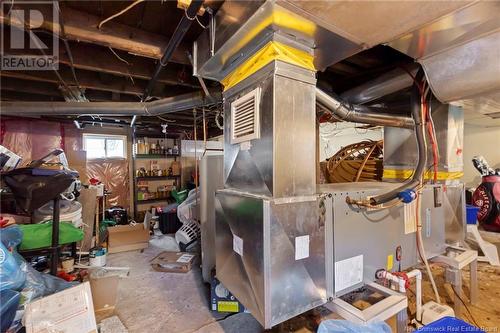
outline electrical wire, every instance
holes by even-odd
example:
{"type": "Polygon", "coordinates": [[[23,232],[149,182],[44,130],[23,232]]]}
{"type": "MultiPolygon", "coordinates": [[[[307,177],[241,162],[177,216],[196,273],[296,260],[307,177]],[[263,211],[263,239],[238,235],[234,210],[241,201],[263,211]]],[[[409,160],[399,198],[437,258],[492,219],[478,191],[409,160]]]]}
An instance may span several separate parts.
{"type": "Polygon", "coordinates": [[[455,289],[455,288],[452,284],[451,287],[454,293],[459,299],[464,306],[473,322],[478,328],[481,327],[476,320],[472,314],[472,313],[466,303],[455,289]]]}
{"type": "MultiPolygon", "coordinates": [[[[123,62],[129,66],[131,66],[131,64],[127,61],[118,55],[112,47],[108,47],[110,51],[114,54],[117,59],[123,62]]],[[[130,73],[129,69],[127,67],[127,74],[133,85],[135,86],[135,81],[130,73]]]]}
{"type": "MultiPolygon", "coordinates": [[[[437,303],[441,303],[440,296],[429,264],[426,256],[425,249],[423,245],[422,235],[422,231],[421,214],[419,214],[419,210],[421,205],[421,196],[417,192],[416,203],[416,216],[417,230],[416,234],[417,240],[417,247],[420,256],[425,266],[432,288],[434,292],[437,303]]],[[[426,110],[425,101],[423,94],[421,94],[421,110],[422,124],[419,126],[425,127],[425,114],[426,110]]],[[[424,147],[423,148],[426,153],[427,151],[427,144],[425,136],[425,129],[423,132],[424,138],[423,143],[424,147]]],[[[422,188],[424,184],[424,175],[421,175],[419,182],[422,188]]],[[[421,87],[420,91],[423,93],[424,91],[423,83],[417,86],[421,87]]]]}
{"type": "MultiPolygon", "coordinates": [[[[59,81],[65,88],[67,92],[71,95],[77,100],[79,99],[79,96],[75,95],[75,93],[71,90],[69,86],[62,77],[56,69],[53,69],[53,71],[56,75],[59,81]]],[[[39,45],[38,38],[36,38],[32,37],[32,34],[29,34],[30,38],[36,45],[36,46],[41,52],[45,57],[49,57],[47,55],[40,44],[39,45]]]]}
{"type": "Polygon", "coordinates": [[[131,66],[131,64],[127,61],[119,56],[114,50],[112,47],[108,47],[109,49],[116,57],[117,58],[121,61],[128,65],[129,66],[131,66]]]}
{"type": "MultiPolygon", "coordinates": [[[[433,147],[434,170],[434,183],[437,183],[437,179],[439,160],[440,156],[439,151],[439,146],[437,141],[437,137],[435,129],[434,121],[432,117],[431,102],[430,100],[428,106],[429,107],[429,111],[428,112],[429,116],[430,132],[432,133],[433,147]]],[[[432,98],[432,95],[429,97],[432,98]]]]}
{"type": "MultiPolygon", "coordinates": [[[[55,2],[55,4],[59,13],[60,25],[59,23],[61,35],[62,38],[59,38],[62,40],[69,58],[70,62],[72,75],[74,79],[80,94],[86,99],[86,97],[82,89],[77,77],[72,53],[68,41],[66,37],[64,20],[63,17],[61,9],[59,4],[59,0],[55,2]]],[[[79,99],[79,96],[77,96],[77,99],[79,99]]]]}
{"type": "Polygon", "coordinates": [[[198,15],[196,14],[195,13],[194,17],[190,17],[187,13],[187,9],[188,8],[184,9],[184,13],[186,18],[191,21],[196,20],[199,25],[204,29],[207,29],[208,26],[203,25],[199,19],[198,20],[198,15]]]}
{"type": "MultiPolygon", "coordinates": [[[[79,96],[75,95],[68,85],[61,76],[56,69],[53,69],[53,70],[58,78],[59,81],[72,96],[74,98],[79,100],[79,96]]],[[[64,40],[61,36],[49,31],[32,29],[31,31],[35,34],[36,33],[43,33],[49,35],[53,37],[55,36],[59,39],[64,41],[64,40]]],[[[29,35],[30,39],[36,44],[36,46],[42,54],[46,57],[48,57],[43,48],[39,43],[38,38],[34,39],[30,33],[29,35]]],[[[69,56],[70,51],[68,51],[69,46],[67,44],[63,43],[69,56]]],[[[25,29],[30,30],[30,29],[29,25],[25,24],[25,29]]],[[[79,92],[83,95],[82,91],[79,92]]]]}
{"type": "Polygon", "coordinates": [[[427,102],[427,95],[430,91],[430,87],[424,80],[423,87],[422,104],[423,104],[426,123],[426,128],[428,132],[431,143],[432,148],[433,162],[433,182],[437,184],[438,166],[439,160],[438,153],[438,149],[436,137],[435,132],[434,124],[432,120],[432,116],[430,110],[430,103],[427,102]]]}
{"type": "Polygon", "coordinates": [[[123,14],[138,4],[143,2],[146,0],[137,0],[122,10],[103,20],[98,24],[98,29],[100,30],[105,23],[108,22],[114,18],[115,18],[123,14]]]}

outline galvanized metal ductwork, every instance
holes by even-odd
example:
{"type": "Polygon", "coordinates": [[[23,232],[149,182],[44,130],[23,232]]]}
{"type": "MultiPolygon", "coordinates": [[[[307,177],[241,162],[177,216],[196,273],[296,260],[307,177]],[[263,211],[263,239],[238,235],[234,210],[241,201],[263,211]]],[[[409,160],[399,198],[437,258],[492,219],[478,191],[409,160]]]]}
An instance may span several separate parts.
{"type": "Polygon", "coordinates": [[[431,21],[392,41],[388,45],[410,56],[418,61],[424,69],[427,79],[434,94],[441,102],[449,102],[487,95],[500,90],[500,1],[476,1],[436,20],[431,21]]]}
{"type": "MultiPolygon", "coordinates": [[[[391,200],[403,189],[417,187],[426,165],[426,153],[418,93],[414,88],[411,118],[380,113],[360,105],[414,84],[412,77],[403,71],[396,71],[344,95],[345,99],[332,96],[316,88],[314,73],[367,48],[396,40],[409,31],[413,31],[441,17],[475,4],[470,1],[371,3],[348,2],[267,0],[246,2],[225,2],[211,23],[193,46],[194,75],[222,82],[225,87],[223,94],[225,119],[224,130],[224,189],[216,193],[216,263],[217,277],[266,329],[324,303],[331,297],[339,296],[348,289],[335,277],[352,273],[352,266],[342,269],[328,257],[337,252],[335,242],[345,245],[341,238],[349,234],[352,239],[372,237],[359,232],[365,222],[372,228],[373,223],[367,221],[349,225],[339,235],[332,232],[334,224],[328,204],[331,200],[317,193],[315,186],[315,114],[316,102],[336,119],[385,126],[394,126],[403,131],[415,129],[419,160],[412,180],[385,194],[357,191],[356,196],[375,195],[372,204],[380,204],[391,200]]],[[[366,218],[347,207],[345,215],[355,215],[352,221],[357,223],[366,218]]],[[[403,239],[400,232],[391,227],[391,241],[403,239]]],[[[348,192],[352,188],[365,188],[366,184],[344,185],[348,192]]],[[[408,240],[410,252],[414,253],[411,242],[416,240],[412,235],[408,240]]],[[[386,229],[383,237],[375,236],[385,244],[386,229]]],[[[356,251],[349,251],[350,255],[359,254],[356,246],[356,251]]],[[[372,258],[367,265],[380,261],[372,258]]],[[[363,276],[350,287],[363,281],[363,276]]],[[[347,259],[336,255],[336,260],[347,259]]]]}
{"type": "MultiPolygon", "coordinates": [[[[293,3],[277,1],[246,3],[226,1],[215,17],[215,24],[199,38],[194,47],[195,74],[222,82],[224,86],[224,189],[216,193],[216,265],[217,277],[266,329],[326,302],[334,295],[332,263],[328,259],[327,247],[332,245],[330,219],[325,216],[331,209],[326,207],[328,201],[316,192],[316,103],[325,108],[337,119],[375,125],[415,128],[412,118],[374,112],[372,109],[331,96],[316,88],[315,71],[347,57],[363,48],[361,44],[353,42],[296,8],[293,3]]],[[[398,90],[413,82],[405,78],[375,94],[398,90]]]]}
{"type": "Polygon", "coordinates": [[[316,87],[316,102],[322,107],[326,108],[331,113],[332,117],[340,121],[344,121],[360,123],[378,126],[384,126],[408,128],[414,128],[414,120],[409,117],[401,116],[385,113],[376,112],[365,106],[352,104],[339,98],[336,98],[326,93],[320,89],[316,87]]]}
{"type": "Polygon", "coordinates": [[[144,116],[153,115],[157,115],[176,112],[209,105],[218,104],[221,100],[221,95],[220,91],[211,91],[210,96],[205,96],[202,92],[190,93],[148,102],[46,102],[42,103],[38,102],[17,102],[1,101],[1,115],[25,116],[44,115],[71,115],[94,114],[104,116],[127,116],[140,115],[144,116]]]}
{"type": "Polygon", "coordinates": [[[316,193],[315,137],[316,133],[315,92],[316,79],[314,71],[277,60],[273,60],[224,92],[224,189],[216,193],[216,265],[217,277],[266,329],[307,310],[327,302],[324,259],[325,243],[325,225],[320,225],[322,200],[316,193]],[[295,242],[300,242],[307,255],[297,253],[295,242]]]}
{"type": "Polygon", "coordinates": [[[414,82],[414,78],[419,68],[418,64],[414,64],[406,68],[397,68],[381,75],[378,77],[365,83],[344,92],[339,96],[346,101],[353,104],[365,104],[382,97],[396,92],[411,86],[414,82]]]}

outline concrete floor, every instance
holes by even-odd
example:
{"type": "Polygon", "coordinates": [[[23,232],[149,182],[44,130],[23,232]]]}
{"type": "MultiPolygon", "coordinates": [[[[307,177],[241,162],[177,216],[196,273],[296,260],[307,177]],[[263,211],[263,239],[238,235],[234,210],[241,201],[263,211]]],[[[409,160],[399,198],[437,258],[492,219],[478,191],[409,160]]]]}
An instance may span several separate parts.
{"type": "MultiPolygon", "coordinates": [[[[108,255],[108,266],[130,266],[130,275],[120,280],[118,298],[115,313],[131,333],[148,332],[193,332],[214,333],[221,332],[230,333],[234,332],[245,333],[262,332],[263,330],[257,321],[249,314],[243,313],[226,317],[211,311],[209,307],[209,287],[202,282],[201,271],[196,265],[187,273],[165,273],[152,270],[149,261],[166,248],[158,248],[158,239],[143,252],[133,251],[108,255]]],[[[475,306],[467,305],[474,319],[464,310],[461,318],[471,323],[475,321],[490,332],[500,332],[500,268],[495,268],[485,264],[479,264],[479,303],[475,306]]],[[[320,307],[303,315],[286,322],[273,329],[272,332],[314,332],[319,322],[325,319],[338,317],[324,308],[320,307]]],[[[453,293],[450,287],[444,284],[443,268],[432,266],[440,294],[444,301],[452,305],[453,293]]],[[[424,275],[424,302],[432,299],[432,290],[424,275]]],[[[468,274],[464,273],[464,284],[468,286],[468,274]]],[[[411,304],[414,295],[408,293],[411,304]]],[[[409,309],[413,314],[415,310],[413,304],[409,309]]],[[[468,295],[467,286],[464,294],[468,295]]]]}

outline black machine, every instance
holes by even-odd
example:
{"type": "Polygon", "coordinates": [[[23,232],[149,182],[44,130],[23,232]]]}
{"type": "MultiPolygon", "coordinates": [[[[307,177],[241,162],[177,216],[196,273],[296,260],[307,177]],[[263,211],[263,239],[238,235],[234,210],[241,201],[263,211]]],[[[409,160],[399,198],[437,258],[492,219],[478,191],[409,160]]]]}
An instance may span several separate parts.
{"type": "Polygon", "coordinates": [[[105,217],[106,219],[115,221],[117,225],[118,224],[124,225],[128,224],[128,219],[127,210],[122,207],[118,206],[114,206],[108,209],[107,209],[105,213],[105,217]]]}

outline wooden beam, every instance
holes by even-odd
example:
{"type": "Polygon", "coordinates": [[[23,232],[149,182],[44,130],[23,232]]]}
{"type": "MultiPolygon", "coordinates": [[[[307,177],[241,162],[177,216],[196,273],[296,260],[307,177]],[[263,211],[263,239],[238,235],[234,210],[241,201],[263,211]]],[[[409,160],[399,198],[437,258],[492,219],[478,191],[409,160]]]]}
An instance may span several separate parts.
{"type": "Polygon", "coordinates": [[[116,101],[125,102],[136,102],[140,101],[140,98],[134,95],[120,94],[112,92],[102,91],[98,90],[86,89],[85,94],[85,95],[89,101],[114,101],[112,96],[117,96],[120,98],[116,101]]]}
{"type": "MultiPolygon", "coordinates": [[[[108,22],[99,30],[98,25],[101,20],[99,17],[64,6],[61,11],[64,22],[65,37],[69,40],[81,41],[100,45],[126,51],[132,54],[156,59],[160,59],[167,44],[169,39],[165,36],[149,32],[112,21],[108,22]]],[[[15,1],[13,9],[35,9],[41,12],[45,20],[39,28],[45,30],[61,35],[60,21],[52,19],[52,7],[44,4],[25,4],[15,1]]],[[[183,43],[176,50],[171,60],[172,63],[189,64],[186,52],[190,49],[190,45],[183,43]]],[[[0,16],[0,23],[25,28],[23,23],[18,18],[10,16],[5,17],[3,11],[0,16]]]]}
{"type": "MultiPolygon", "coordinates": [[[[101,72],[109,74],[127,77],[131,76],[132,78],[137,79],[150,80],[154,68],[154,62],[150,60],[135,56],[120,54],[119,55],[124,61],[118,58],[110,49],[82,43],[71,43],[70,48],[73,58],[75,68],[101,72]]],[[[163,69],[159,77],[158,82],[170,85],[184,86],[194,88],[199,88],[199,84],[194,79],[191,72],[191,68],[182,68],[182,66],[171,64],[163,69]]],[[[61,45],[59,62],[69,66],[71,62],[63,45],[61,45]]],[[[117,54],[120,52],[115,50],[117,54]]]]}
{"type": "Polygon", "coordinates": [[[33,81],[29,81],[13,78],[2,78],[0,86],[2,90],[7,91],[16,91],[21,93],[42,95],[47,96],[51,96],[55,97],[62,98],[62,96],[56,85],[51,84],[43,83],[33,81]]]}
{"type": "MultiPolygon", "coordinates": [[[[147,80],[151,78],[154,67],[153,61],[145,58],[121,53],[120,58],[126,61],[126,63],[114,55],[110,49],[104,48],[99,46],[82,43],[70,43],[70,50],[73,56],[73,63],[75,68],[109,74],[129,78],[147,80]]],[[[199,84],[192,75],[191,68],[183,65],[173,64],[169,64],[160,74],[158,82],[169,85],[193,88],[199,88],[199,84]]],[[[71,62],[67,52],[62,42],[59,49],[58,63],[71,66],[71,62]]],[[[26,55],[27,52],[21,51],[9,51],[8,55],[26,55]]],[[[31,49],[30,55],[41,55],[41,53],[31,49]]],[[[8,36],[6,39],[8,43],[8,36]]]]}
{"type": "MultiPolygon", "coordinates": [[[[136,79],[133,83],[128,79],[117,78],[112,76],[106,77],[95,72],[77,70],[76,75],[81,87],[88,89],[116,92],[121,94],[142,95],[145,87],[145,82],[136,79]]],[[[0,75],[3,78],[12,78],[42,82],[54,83],[60,85],[62,84],[57,77],[52,71],[2,71],[0,75]]],[[[65,67],[58,70],[59,73],[67,85],[77,85],[74,81],[73,77],[69,68],[65,67]]],[[[154,97],[165,97],[166,95],[155,90],[154,97]]],[[[169,95],[175,94],[175,89],[171,89],[169,95]]]]}
{"type": "Polygon", "coordinates": [[[49,96],[45,95],[41,95],[30,93],[25,93],[17,91],[11,91],[3,90],[2,88],[0,95],[1,100],[4,101],[61,101],[65,100],[61,97],[49,96]]]}

